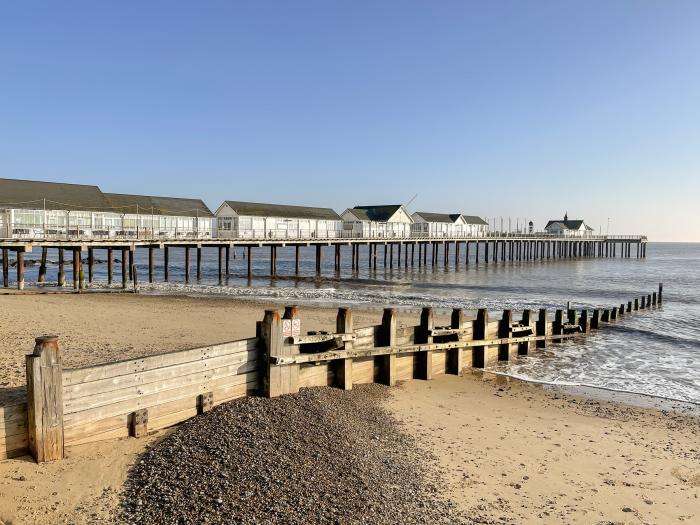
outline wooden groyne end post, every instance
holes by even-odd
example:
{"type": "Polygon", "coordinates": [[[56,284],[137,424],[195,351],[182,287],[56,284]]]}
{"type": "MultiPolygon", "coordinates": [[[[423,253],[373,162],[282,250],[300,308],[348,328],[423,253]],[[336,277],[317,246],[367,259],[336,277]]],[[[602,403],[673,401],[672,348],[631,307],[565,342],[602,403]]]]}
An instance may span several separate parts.
{"type": "Polygon", "coordinates": [[[62,360],[57,336],[45,336],[36,338],[34,352],[26,357],[28,439],[30,453],[38,463],[62,459],[64,455],[64,443],[62,381],[62,360]]]}
{"type": "MultiPolygon", "coordinates": [[[[395,346],[396,342],[397,316],[397,311],[393,308],[385,308],[383,314],[379,337],[380,337],[379,346],[395,346]]],[[[380,361],[380,382],[393,387],[396,383],[396,354],[383,355],[376,358],[380,361]]]]}
{"type": "MultiPolygon", "coordinates": [[[[418,331],[418,337],[416,342],[429,344],[433,342],[433,338],[430,334],[434,327],[434,322],[433,309],[430,307],[425,307],[421,311],[420,324],[418,331]]],[[[425,380],[432,380],[432,351],[419,352],[416,356],[417,362],[417,378],[425,380]]]]}

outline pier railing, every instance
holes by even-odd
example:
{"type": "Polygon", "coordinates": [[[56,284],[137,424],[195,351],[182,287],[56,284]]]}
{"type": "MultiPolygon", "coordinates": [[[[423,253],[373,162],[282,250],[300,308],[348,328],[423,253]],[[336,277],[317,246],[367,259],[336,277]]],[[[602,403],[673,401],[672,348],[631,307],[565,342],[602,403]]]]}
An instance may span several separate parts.
{"type": "Polygon", "coordinates": [[[37,337],[34,351],[26,356],[27,402],[0,408],[0,459],[31,453],[38,462],[61,459],[66,446],[130,436],[139,437],[151,431],[170,426],[202,413],[223,402],[251,395],[278,396],[297,392],[304,387],[332,386],[349,389],[358,384],[377,382],[392,385],[399,381],[415,379],[428,380],[439,374],[461,374],[467,367],[483,369],[499,361],[507,361],[568,339],[584,336],[637,311],[660,307],[663,300],[661,284],[658,291],[615,306],[578,310],[571,308],[556,310],[552,319],[545,308],[535,312],[526,309],[517,319],[511,310],[505,310],[500,319],[491,319],[487,309],[480,309],[474,318],[466,317],[461,309],[453,309],[448,326],[436,326],[432,308],[423,308],[418,326],[399,326],[396,309],[386,308],[380,325],[355,328],[350,308],[338,308],[335,332],[312,331],[302,334],[302,317],[297,307],[287,307],[282,315],[278,310],[267,310],[262,321],[257,323],[256,337],[216,345],[75,369],[64,369],[57,337],[37,337]]]}

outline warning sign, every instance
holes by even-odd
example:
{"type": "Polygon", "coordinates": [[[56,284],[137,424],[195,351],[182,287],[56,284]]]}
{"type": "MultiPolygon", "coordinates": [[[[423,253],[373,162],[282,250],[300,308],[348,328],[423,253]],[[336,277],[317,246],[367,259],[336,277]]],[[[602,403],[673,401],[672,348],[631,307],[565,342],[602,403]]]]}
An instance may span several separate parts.
{"type": "Polygon", "coordinates": [[[301,332],[300,326],[300,319],[294,319],[293,321],[292,319],[291,334],[293,336],[299,336],[301,332]]]}
{"type": "Polygon", "coordinates": [[[282,322],[282,333],[283,337],[291,337],[292,335],[292,320],[287,319],[283,319],[282,322]]]}

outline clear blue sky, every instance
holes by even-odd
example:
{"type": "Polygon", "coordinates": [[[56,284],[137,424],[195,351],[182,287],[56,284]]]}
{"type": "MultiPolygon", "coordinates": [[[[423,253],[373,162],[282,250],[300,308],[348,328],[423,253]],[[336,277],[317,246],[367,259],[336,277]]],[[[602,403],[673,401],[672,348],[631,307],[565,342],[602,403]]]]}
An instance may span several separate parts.
{"type": "Polygon", "coordinates": [[[529,217],[541,227],[547,218],[585,218],[596,230],[611,218],[611,233],[646,232],[655,240],[700,240],[700,1],[391,1],[127,2],[32,2],[23,0],[0,5],[0,177],[95,183],[107,191],[202,197],[213,208],[226,199],[333,206],[338,212],[352,205],[406,202],[418,192],[411,210],[473,213],[488,217],[529,217]]]}

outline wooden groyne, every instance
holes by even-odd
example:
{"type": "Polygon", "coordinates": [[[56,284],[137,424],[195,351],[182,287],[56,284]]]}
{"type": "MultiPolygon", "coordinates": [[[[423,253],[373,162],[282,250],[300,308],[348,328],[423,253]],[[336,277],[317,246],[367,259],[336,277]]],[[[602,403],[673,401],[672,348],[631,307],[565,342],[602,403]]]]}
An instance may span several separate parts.
{"type": "Polygon", "coordinates": [[[47,283],[47,254],[49,249],[58,250],[58,264],[54,281],[60,286],[67,285],[66,266],[75,290],[85,289],[95,281],[94,271],[98,254],[107,266],[107,284],[120,284],[123,289],[131,288],[138,280],[154,282],[156,267],[161,268],[164,282],[170,280],[171,250],[180,250],[184,253],[183,270],[185,284],[202,277],[203,248],[216,249],[218,278],[220,283],[232,272],[232,254],[237,249],[243,251],[243,271],[249,280],[253,278],[253,260],[262,249],[268,252],[270,278],[277,275],[277,249],[289,247],[294,249],[294,275],[299,275],[303,247],[314,247],[315,273],[321,275],[323,261],[332,253],[335,273],[340,272],[344,248],[349,246],[352,271],[359,270],[362,251],[369,268],[419,267],[444,268],[465,268],[472,264],[496,264],[508,261],[529,261],[557,259],[617,257],[628,258],[635,252],[637,258],[646,258],[647,240],[646,236],[618,236],[560,237],[544,234],[491,234],[483,237],[461,238],[342,239],[276,240],[188,240],[159,241],[149,240],[126,241],[122,240],[76,241],[0,240],[0,250],[2,254],[2,285],[9,288],[10,270],[14,267],[17,289],[24,289],[26,275],[25,254],[41,250],[36,283],[47,283]],[[138,276],[134,261],[137,250],[148,250],[148,275],[138,276]],[[115,275],[115,258],[119,259],[118,267],[115,275]],[[191,270],[193,263],[195,267],[194,277],[191,270]],[[83,270],[87,263],[87,275],[83,270]]]}
{"type": "Polygon", "coordinates": [[[309,330],[302,336],[303,319],[297,307],[266,311],[262,321],[257,322],[256,337],[220,344],[77,369],[64,369],[57,337],[38,337],[33,352],[27,356],[27,401],[0,408],[0,459],[31,453],[37,461],[61,460],[66,446],[130,436],[136,437],[180,422],[207,411],[217,404],[249,395],[278,396],[293,393],[304,387],[327,386],[350,389],[355,385],[375,382],[393,385],[399,381],[415,379],[428,380],[439,374],[461,374],[465,368],[485,368],[499,361],[507,361],[574,337],[583,337],[640,310],[659,307],[663,300],[661,284],[658,291],[614,306],[579,310],[569,308],[556,310],[552,319],[548,310],[524,311],[516,317],[511,310],[505,310],[499,319],[492,319],[486,309],[480,309],[474,318],[467,317],[461,309],[452,310],[449,326],[435,326],[432,307],[422,308],[419,325],[400,327],[396,309],[385,308],[380,325],[355,328],[351,308],[338,308],[334,333],[309,330]]]}

